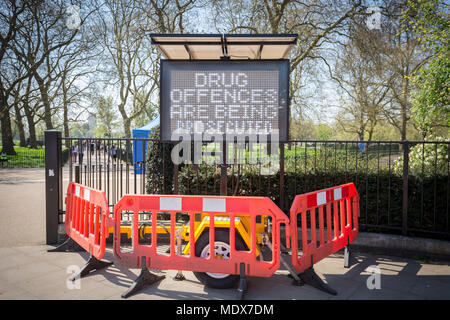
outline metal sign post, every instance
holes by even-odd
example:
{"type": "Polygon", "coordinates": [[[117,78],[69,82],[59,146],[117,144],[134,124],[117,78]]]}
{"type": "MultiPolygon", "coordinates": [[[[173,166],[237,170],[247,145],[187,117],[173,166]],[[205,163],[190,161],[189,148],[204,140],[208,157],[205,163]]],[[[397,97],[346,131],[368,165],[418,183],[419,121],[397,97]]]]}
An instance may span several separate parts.
{"type": "MultiPolygon", "coordinates": [[[[227,139],[233,136],[239,140],[244,137],[245,143],[257,142],[268,143],[275,135],[277,142],[287,142],[289,138],[289,54],[297,41],[297,34],[172,34],[155,34],[150,34],[152,44],[156,46],[164,58],[160,63],[160,136],[161,142],[193,141],[198,142],[218,142],[221,138],[222,160],[220,164],[220,195],[227,195],[227,169],[230,164],[227,158],[227,139]]],[[[284,158],[280,167],[280,203],[284,203],[284,158]]]]}

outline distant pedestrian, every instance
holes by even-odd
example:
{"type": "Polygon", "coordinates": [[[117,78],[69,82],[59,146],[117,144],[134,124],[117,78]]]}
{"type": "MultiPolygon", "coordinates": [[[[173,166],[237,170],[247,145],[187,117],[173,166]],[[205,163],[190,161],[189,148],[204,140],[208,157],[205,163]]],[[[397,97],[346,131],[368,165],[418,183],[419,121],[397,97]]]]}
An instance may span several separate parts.
{"type": "Polygon", "coordinates": [[[367,145],[368,147],[367,143],[366,143],[362,141],[361,141],[358,143],[358,147],[361,154],[360,157],[363,159],[367,152],[367,145]]]}
{"type": "Polygon", "coordinates": [[[112,150],[112,156],[114,160],[115,161],[117,157],[117,146],[114,144],[113,143],[112,150]]]}
{"type": "Polygon", "coordinates": [[[84,141],[79,148],[79,152],[78,150],[79,156],[79,164],[82,165],[83,163],[84,152],[86,148],[85,143],[85,141],[84,141]]]}
{"type": "Polygon", "coordinates": [[[72,147],[72,163],[76,163],[78,151],[78,146],[76,145],[72,147]]]}

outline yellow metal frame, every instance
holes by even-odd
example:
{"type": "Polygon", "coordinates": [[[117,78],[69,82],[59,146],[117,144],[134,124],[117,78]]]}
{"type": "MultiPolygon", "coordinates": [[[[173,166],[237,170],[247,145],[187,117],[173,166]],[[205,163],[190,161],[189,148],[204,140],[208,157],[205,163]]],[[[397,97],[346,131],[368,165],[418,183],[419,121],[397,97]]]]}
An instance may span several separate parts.
{"type": "MultiPolygon", "coordinates": [[[[251,236],[249,232],[246,231],[250,229],[250,224],[248,224],[246,229],[245,222],[246,218],[241,217],[235,220],[235,230],[237,230],[240,235],[249,249],[251,249],[251,236]]],[[[195,229],[194,239],[197,243],[198,238],[202,235],[204,231],[210,227],[210,223],[209,219],[205,219],[205,217],[202,217],[202,221],[199,224],[195,229]]],[[[216,216],[214,223],[214,228],[230,228],[230,220],[220,220],[221,217],[230,218],[227,216],[216,216]]],[[[183,252],[184,255],[188,255],[190,248],[190,241],[184,249],[183,252]]],[[[259,255],[260,251],[256,245],[257,255],[259,255]]],[[[188,234],[184,239],[190,240],[188,234]]],[[[189,231],[189,227],[187,225],[186,229],[189,231]]],[[[258,240],[258,238],[256,243],[260,243],[258,240]]]]}
{"type": "MultiPolygon", "coordinates": [[[[242,238],[250,251],[251,248],[251,236],[250,232],[251,224],[250,216],[244,215],[236,215],[235,224],[235,228],[242,238]]],[[[262,243],[262,234],[267,232],[268,219],[267,216],[262,216],[261,222],[257,223],[255,228],[256,236],[256,247],[257,255],[261,254],[260,253],[259,245],[262,243]]],[[[194,224],[195,231],[194,238],[196,241],[210,225],[209,216],[208,214],[201,214],[201,221],[195,221],[194,224]]],[[[182,239],[188,242],[182,253],[188,256],[190,246],[189,223],[182,226],[177,226],[175,230],[181,229],[183,230],[181,235],[182,239]]],[[[230,228],[230,220],[228,215],[215,215],[214,228],[230,228]]],[[[127,239],[132,237],[132,225],[120,226],[120,234],[127,234],[127,239]]],[[[156,230],[157,234],[171,234],[171,229],[170,225],[162,227],[164,226],[157,225],[156,230]]],[[[154,231],[152,226],[142,226],[139,231],[142,238],[146,234],[150,234],[154,231]]],[[[114,232],[113,228],[109,228],[108,231],[111,235],[114,232]]]]}

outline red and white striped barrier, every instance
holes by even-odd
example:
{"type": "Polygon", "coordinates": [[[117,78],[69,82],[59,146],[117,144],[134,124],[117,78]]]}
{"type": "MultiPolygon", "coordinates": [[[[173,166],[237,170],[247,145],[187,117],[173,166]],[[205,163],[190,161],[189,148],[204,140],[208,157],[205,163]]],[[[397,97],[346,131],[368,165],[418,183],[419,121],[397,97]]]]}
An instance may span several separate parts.
{"type": "Polygon", "coordinates": [[[292,259],[295,269],[300,273],[331,254],[345,247],[356,239],[358,232],[359,202],[359,196],[353,183],[343,185],[296,196],[290,210],[290,215],[292,259]],[[300,215],[301,223],[302,254],[299,256],[297,221],[297,215],[300,215]],[[310,233],[310,237],[308,237],[308,229],[310,233]]]}

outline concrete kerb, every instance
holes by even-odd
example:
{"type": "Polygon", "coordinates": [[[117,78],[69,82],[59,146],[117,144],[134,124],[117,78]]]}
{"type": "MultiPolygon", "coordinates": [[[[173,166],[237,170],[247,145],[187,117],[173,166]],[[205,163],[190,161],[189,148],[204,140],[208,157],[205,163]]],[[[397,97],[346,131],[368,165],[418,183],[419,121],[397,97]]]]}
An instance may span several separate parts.
{"type": "MultiPolygon", "coordinates": [[[[370,252],[370,253],[390,255],[399,256],[409,258],[427,258],[450,261],[450,242],[446,241],[425,238],[411,237],[378,233],[360,232],[358,234],[357,240],[351,244],[351,248],[356,251],[370,252]]],[[[286,243],[285,236],[285,229],[283,225],[281,228],[281,240],[284,245],[286,243]]],[[[310,229],[308,229],[308,240],[311,240],[310,233],[310,229]]],[[[301,235],[301,228],[299,227],[297,231],[301,235]]]]}

